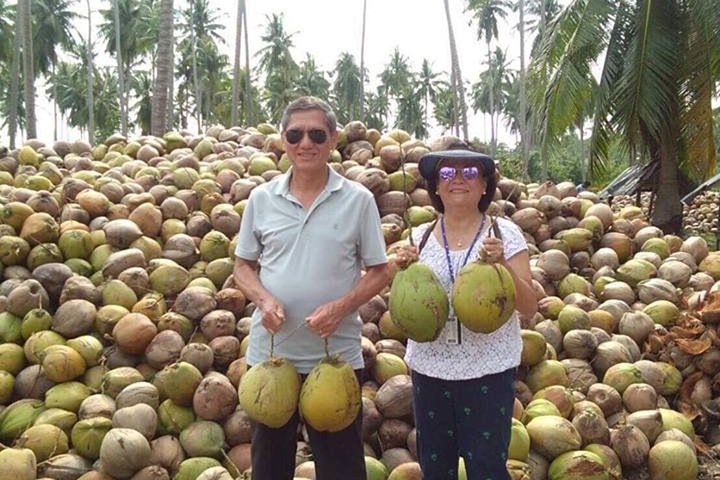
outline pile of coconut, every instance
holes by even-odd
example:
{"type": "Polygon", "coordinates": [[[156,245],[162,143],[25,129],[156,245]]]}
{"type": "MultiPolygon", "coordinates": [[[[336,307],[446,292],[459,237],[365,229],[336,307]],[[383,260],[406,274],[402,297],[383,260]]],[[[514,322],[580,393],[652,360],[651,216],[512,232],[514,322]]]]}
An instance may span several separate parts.
{"type": "MultiPolygon", "coordinates": [[[[52,147],[34,139],[0,159],[0,406],[0,470],[4,479],[235,479],[250,469],[251,418],[239,403],[238,389],[247,370],[244,356],[253,308],[231,281],[235,240],[249,192],[290,167],[278,133],[268,124],[253,129],[212,127],[202,135],[179,132],[130,140],[116,134],[95,147],[83,142],[56,142],[52,147]]],[[[648,468],[652,478],[691,479],[697,475],[697,457],[720,443],[718,394],[720,365],[716,326],[720,316],[720,256],[701,238],[668,236],[651,226],[641,209],[630,205],[614,212],[591,192],[576,192],[572,183],[525,185],[501,177],[490,212],[509,217],[523,229],[529,245],[539,314],[523,320],[523,364],[520,369],[508,467],[515,479],[610,479],[648,468]]],[[[419,479],[409,372],[403,360],[406,336],[388,310],[389,288],[361,308],[366,380],[361,386],[367,478],[399,480],[419,479]]],[[[443,149],[455,140],[449,136],[425,143],[398,129],[384,134],[353,121],[344,128],[330,164],[339,173],[366,186],[376,197],[390,254],[413,227],[436,218],[416,162],[426,151],[443,149]]],[[[312,457],[302,428],[297,457],[297,478],[315,479],[312,457]]]]}

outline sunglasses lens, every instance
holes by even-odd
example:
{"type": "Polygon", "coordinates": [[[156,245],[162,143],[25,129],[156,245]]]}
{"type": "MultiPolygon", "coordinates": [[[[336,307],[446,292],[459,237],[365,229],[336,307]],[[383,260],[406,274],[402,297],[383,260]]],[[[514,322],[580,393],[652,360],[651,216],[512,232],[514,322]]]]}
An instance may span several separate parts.
{"type": "Polygon", "coordinates": [[[292,129],[294,130],[288,130],[286,133],[286,140],[291,144],[296,144],[300,142],[304,136],[304,132],[301,130],[292,129]]]}
{"type": "Polygon", "coordinates": [[[323,130],[317,129],[313,129],[315,130],[310,130],[308,133],[309,138],[316,144],[320,144],[324,143],[327,139],[327,133],[323,130]]]}
{"type": "Polygon", "coordinates": [[[478,168],[474,166],[469,166],[471,167],[466,167],[462,169],[462,175],[465,180],[473,180],[477,178],[479,173],[478,168]]]}
{"type": "Polygon", "coordinates": [[[439,178],[445,181],[450,181],[455,177],[456,173],[456,172],[455,168],[451,167],[441,167],[439,170],[439,178]]]}

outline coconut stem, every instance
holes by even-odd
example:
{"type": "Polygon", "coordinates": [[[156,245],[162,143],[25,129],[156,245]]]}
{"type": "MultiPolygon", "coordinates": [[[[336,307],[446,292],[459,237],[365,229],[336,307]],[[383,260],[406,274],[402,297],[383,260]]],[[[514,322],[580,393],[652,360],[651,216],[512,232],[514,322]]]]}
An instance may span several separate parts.
{"type": "Polygon", "coordinates": [[[324,341],[324,348],[325,354],[327,358],[330,358],[329,349],[328,343],[329,344],[328,338],[325,338],[324,341]]]}
{"type": "Polygon", "coordinates": [[[271,334],[270,344],[271,342],[270,349],[270,357],[271,359],[274,358],[274,354],[275,338],[275,334],[271,334]]]}
{"type": "MultiPolygon", "coordinates": [[[[400,149],[401,163],[401,167],[403,182],[403,194],[406,199],[408,204],[412,205],[411,199],[406,189],[407,181],[407,173],[405,167],[405,155],[401,145],[400,149]]],[[[414,247],[414,242],[412,236],[412,226],[409,220],[408,211],[407,208],[403,214],[403,218],[407,226],[408,230],[408,237],[410,245],[414,247]]]]}

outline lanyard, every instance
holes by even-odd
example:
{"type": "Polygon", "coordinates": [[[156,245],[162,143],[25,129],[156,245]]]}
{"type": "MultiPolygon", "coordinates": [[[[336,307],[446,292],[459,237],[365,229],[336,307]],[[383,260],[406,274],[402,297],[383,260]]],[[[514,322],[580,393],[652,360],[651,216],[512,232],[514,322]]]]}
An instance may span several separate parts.
{"type": "MultiPolygon", "coordinates": [[[[445,251],[447,264],[452,284],[455,280],[454,270],[452,265],[448,243],[445,230],[444,215],[441,219],[441,231],[443,239],[443,246],[445,251]]],[[[462,269],[467,263],[474,246],[478,239],[483,229],[486,217],[483,213],[483,217],[479,228],[472,242],[469,247],[463,262],[459,268],[462,269]]]]}

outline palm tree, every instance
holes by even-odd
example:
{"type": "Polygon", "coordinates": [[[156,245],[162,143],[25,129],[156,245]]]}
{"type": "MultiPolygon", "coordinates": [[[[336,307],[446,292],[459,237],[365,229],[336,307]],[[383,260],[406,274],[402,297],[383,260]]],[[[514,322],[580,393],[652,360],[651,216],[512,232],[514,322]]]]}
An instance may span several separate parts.
{"type": "Polygon", "coordinates": [[[364,103],[366,107],[365,114],[363,118],[363,121],[368,128],[373,128],[381,131],[386,130],[385,115],[389,107],[389,102],[387,96],[379,88],[376,93],[370,92],[365,93],[364,103]]]}
{"type": "Polygon", "coordinates": [[[231,125],[238,125],[238,110],[239,96],[240,74],[241,69],[240,65],[241,49],[242,29],[244,9],[243,10],[244,0],[237,0],[236,27],[236,32],[233,77],[232,100],[232,110],[231,125]]]}
{"type": "Polygon", "coordinates": [[[332,88],[332,96],[336,114],[340,123],[344,124],[358,118],[363,118],[360,107],[364,103],[362,100],[362,79],[361,70],[355,62],[354,56],[347,52],[342,52],[335,65],[335,77],[332,88]]]}
{"type": "MultiPolygon", "coordinates": [[[[453,90],[453,100],[454,104],[453,111],[454,114],[459,114],[457,125],[462,125],[464,137],[467,141],[468,137],[467,110],[465,99],[464,81],[461,74],[455,39],[453,30],[448,0],[443,0],[444,4],[448,28],[449,42],[451,53],[451,79],[453,90]]],[[[457,131],[459,136],[459,128],[457,131]]]]}
{"type": "Polygon", "coordinates": [[[117,66],[120,103],[121,131],[122,135],[127,135],[128,115],[127,106],[124,100],[124,94],[125,90],[124,85],[124,81],[125,75],[123,71],[121,36],[120,19],[120,13],[119,0],[113,0],[113,11],[115,26],[115,42],[117,66]]]}
{"type": "Polygon", "coordinates": [[[396,47],[389,62],[379,76],[381,83],[379,89],[388,99],[388,110],[384,115],[387,122],[388,113],[393,100],[398,107],[402,98],[406,97],[412,90],[412,86],[415,79],[415,75],[410,66],[408,58],[400,53],[399,49],[396,47]]]}
{"type": "Polygon", "coordinates": [[[13,40],[14,36],[13,29],[13,18],[12,9],[4,0],[0,0],[0,64],[8,65],[11,61],[13,53],[13,40]]]}
{"type": "MultiPolygon", "coordinates": [[[[75,0],[33,0],[33,54],[34,66],[36,73],[48,78],[54,70],[58,62],[58,52],[62,50],[69,51],[74,47],[78,33],[74,25],[78,15],[74,10],[75,0]]],[[[57,105],[54,103],[53,125],[54,139],[58,138],[57,105]]]]}
{"type": "MultiPolygon", "coordinates": [[[[136,101],[132,108],[136,111],[135,123],[140,129],[142,135],[151,135],[162,136],[164,129],[159,135],[152,132],[152,119],[154,111],[153,104],[155,97],[154,89],[155,87],[153,80],[148,71],[141,71],[132,75],[129,80],[129,88],[133,91],[136,101]]],[[[159,74],[156,71],[156,80],[159,74]]],[[[158,65],[157,71],[161,69],[158,65]]]]}
{"type": "Polygon", "coordinates": [[[160,9],[160,24],[157,53],[157,70],[152,90],[151,127],[151,134],[161,137],[169,127],[167,115],[168,109],[167,103],[173,101],[169,91],[170,78],[174,75],[173,64],[172,45],[174,41],[173,0],[161,0],[160,9]]]}
{"type": "Polygon", "coordinates": [[[544,98],[535,107],[539,120],[540,137],[545,151],[574,123],[587,104],[587,91],[592,89],[590,66],[600,58],[604,58],[599,87],[592,102],[594,124],[590,150],[591,175],[600,175],[608,169],[608,153],[612,137],[618,136],[626,149],[637,151],[641,159],[659,161],[656,205],[652,219],[653,224],[668,232],[680,230],[682,216],[677,177],[679,167],[694,180],[704,180],[714,171],[717,159],[713,131],[711,99],[720,78],[720,66],[712,52],[720,52],[720,6],[717,0],[697,0],[693,2],[666,0],[661,7],[647,1],[627,2],[574,0],[560,15],[550,27],[530,70],[540,72],[533,87],[542,91],[532,98],[544,98]],[[546,80],[542,75],[545,71],[550,72],[546,80]]]}
{"type": "Polygon", "coordinates": [[[531,54],[533,57],[547,29],[548,24],[560,13],[561,9],[558,0],[531,0],[528,5],[528,11],[533,18],[527,22],[529,32],[536,33],[531,49],[531,54]]]}
{"type": "Polygon", "coordinates": [[[365,82],[365,33],[366,29],[367,7],[367,0],[363,0],[363,15],[362,28],[361,41],[360,64],[361,79],[360,86],[360,113],[359,118],[363,120],[365,112],[364,104],[365,94],[364,90],[365,82]]]}
{"type": "Polygon", "coordinates": [[[255,109],[254,106],[253,99],[259,98],[251,96],[253,89],[251,79],[250,59],[249,50],[247,18],[247,8],[246,1],[243,0],[242,4],[243,12],[243,22],[245,41],[245,100],[247,125],[251,125],[254,120],[254,112],[261,110],[255,109]]]}
{"type": "Polygon", "coordinates": [[[417,90],[417,97],[423,99],[424,105],[424,122],[426,129],[429,124],[428,116],[430,111],[429,106],[430,101],[434,102],[441,84],[441,81],[437,79],[440,73],[433,72],[430,64],[427,59],[423,59],[420,71],[418,75],[417,90]]]}
{"type": "Polygon", "coordinates": [[[479,80],[472,87],[472,106],[475,112],[480,111],[490,115],[491,127],[491,131],[498,132],[500,114],[505,111],[512,91],[512,79],[508,61],[504,52],[498,47],[494,51],[487,69],[480,76],[479,80]]]}
{"type": "Polygon", "coordinates": [[[313,57],[308,53],[305,60],[300,63],[298,77],[296,81],[296,93],[299,95],[309,95],[321,98],[327,98],[329,95],[330,83],[327,79],[325,73],[318,68],[313,57]]]}
{"type": "Polygon", "coordinates": [[[93,60],[92,27],[92,16],[90,0],[86,0],[87,7],[88,35],[86,40],[87,70],[87,87],[86,87],[88,120],[87,120],[89,141],[93,142],[95,138],[95,117],[94,112],[95,108],[94,95],[94,83],[93,79],[94,75],[93,60]]]}
{"type": "Polygon", "coordinates": [[[17,3],[15,13],[15,32],[14,39],[15,39],[10,71],[10,83],[8,89],[8,99],[7,103],[8,111],[8,127],[9,145],[11,149],[15,148],[15,136],[17,132],[19,95],[20,60],[22,31],[23,22],[21,20],[22,10],[25,4],[17,3]]]}
{"type": "Polygon", "coordinates": [[[272,14],[271,16],[266,16],[267,22],[265,33],[260,39],[266,44],[256,54],[260,59],[257,66],[258,72],[265,72],[265,90],[264,97],[266,101],[266,106],[271,119],[278,121],[284,108],[294,97],[294,83],[298,73],[298,66],[293,58],[290,50],[294,46],[292,38],[294,34],[287,33],[283,23],[283,15],[272,14]]]}
{"type": "Polygon", "coordinates": [[[418,92],[420,88],[419,82],[413,81],[408,90],[398,101],[398,109],[395,127],[410,132],[417,138],[426,138],[428,133],[427,125],[425,121],[426,113],[421,102],[418,101],[418,92]]]}
{"type": "MultiPolygon", "coordinates": [[[[472,11],[474,17],[478,23],[478,39],[484,39],[486,43],[487,49],[488,65],[491,65],[492,48],[491,44],[493,40],[498,38],[498,18],[504,19],[507,15],[507,11],[510,7],[510,3],[506,0],[469,0],[468,5],[468,9],[472,11]]],[[[489,89],[490,112],[496,112],[495,104],[496,96],[493,74],[487,79],[491,82],[488,87],[489,89]]],[[[497,134],[494,123],[491,117],[491,156],[495,156],[497,145],[497,134]]]]}
{"type": "Polygon", "coordinates": [[[443,134],[456,128],[459,115],[457,111],[458,106],[457,99],[457,90],[451,82],[442,82],[435,99],[433,112],[435,120],[439,125],[444,127],[443,134]]]}

